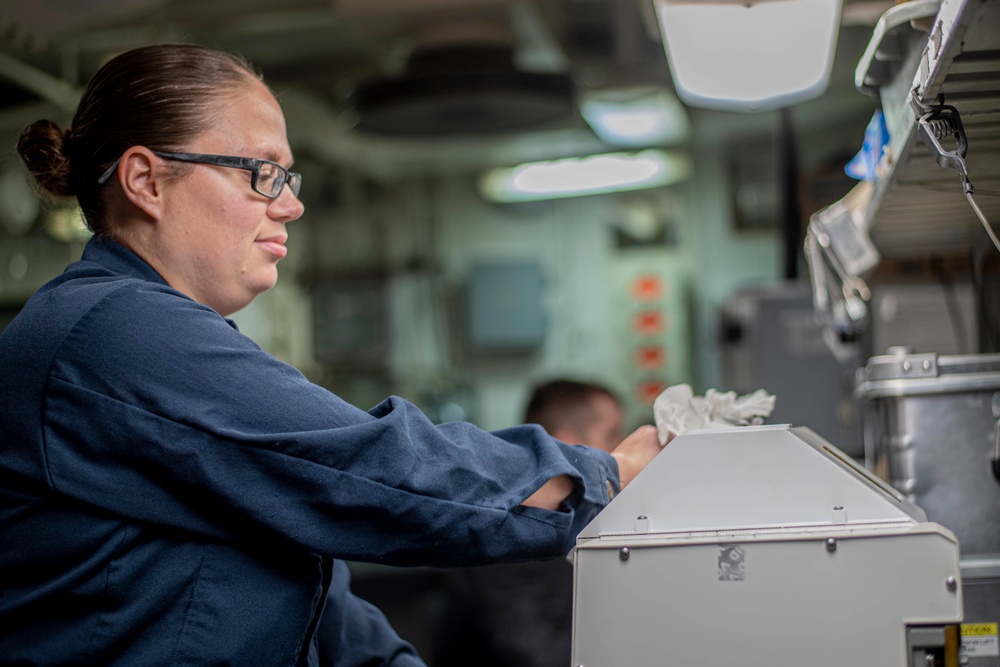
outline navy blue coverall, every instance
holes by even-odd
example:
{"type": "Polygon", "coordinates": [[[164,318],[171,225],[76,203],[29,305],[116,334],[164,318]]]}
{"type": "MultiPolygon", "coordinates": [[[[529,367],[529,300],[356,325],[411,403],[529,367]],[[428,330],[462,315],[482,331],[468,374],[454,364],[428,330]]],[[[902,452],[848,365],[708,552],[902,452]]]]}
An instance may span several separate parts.
{"type": "Polygon", "coordinates": [[[490,433],[464,423],[434,425],[409,402],[393,397],[367,412],[353,407],[263,351],[228,320],[173,289],[137,255],[111,240],[94,238],[79,261],[37,292],[0,338],[0,664],[187,665],[391,665],[406,667],[424,664],[373,607],[351,595],[344,559],[407,566],[454,566],[559,555],[569,549],[578,531],[605,505],[618,482],[616,463],[607,453],[552,441],[538,426],[523,426],[490,433]],[[569,474],[576,488],[559,512],[518,505],[549,478],[569,474]]]}

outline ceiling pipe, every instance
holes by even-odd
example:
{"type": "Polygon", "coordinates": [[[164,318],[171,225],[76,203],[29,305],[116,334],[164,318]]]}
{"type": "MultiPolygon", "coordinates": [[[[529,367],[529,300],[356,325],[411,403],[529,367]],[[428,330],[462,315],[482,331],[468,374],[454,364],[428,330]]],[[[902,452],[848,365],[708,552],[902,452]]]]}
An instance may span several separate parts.
{"type": "Polygon", "coordinates": [[[65,111],[72,112],[76,109],[82,92],[65,81],[43,71],[25,64],[5,54],[0,53],[0,75],[28,90],[65,111]]]}
{"type": "Polygon", "coordinates": [[[514,56],[518,65],[527,71],[544,72],[567,72],[570,68],[570,62],[537,5],[524,2],[514,2],[510,8],[509,15],[515,52],[514,56]]]}

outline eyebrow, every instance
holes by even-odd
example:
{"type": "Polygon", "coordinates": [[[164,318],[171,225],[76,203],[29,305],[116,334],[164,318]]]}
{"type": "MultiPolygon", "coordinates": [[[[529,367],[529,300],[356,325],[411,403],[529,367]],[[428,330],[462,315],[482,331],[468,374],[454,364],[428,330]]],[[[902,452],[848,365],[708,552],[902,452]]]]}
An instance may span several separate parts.
{"type": "MultiPolygon", "coordinates": [[[[290,160],[287,165],[281,161],[276,151],[270,150],[262,150],[263,157],[259,159],[263,159],[280,164],[287,169],[291,169],[294,164],[294,157],[290,157],[290,160]]],[[[251,152],[247,154],[254,154],[251,152]]]]}

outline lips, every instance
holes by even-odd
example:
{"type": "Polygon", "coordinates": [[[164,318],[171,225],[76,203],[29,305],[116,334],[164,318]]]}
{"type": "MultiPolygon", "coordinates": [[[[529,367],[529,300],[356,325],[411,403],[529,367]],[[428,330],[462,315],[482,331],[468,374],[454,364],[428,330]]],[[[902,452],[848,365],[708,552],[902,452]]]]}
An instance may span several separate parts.
{"type": "Polygon", "coordinates": [[[287,237],[283,235],[257,239],[256,244],[268,253],[278,258],[284,258],[287,254],[287,248],[285,244],[287,237]]]}

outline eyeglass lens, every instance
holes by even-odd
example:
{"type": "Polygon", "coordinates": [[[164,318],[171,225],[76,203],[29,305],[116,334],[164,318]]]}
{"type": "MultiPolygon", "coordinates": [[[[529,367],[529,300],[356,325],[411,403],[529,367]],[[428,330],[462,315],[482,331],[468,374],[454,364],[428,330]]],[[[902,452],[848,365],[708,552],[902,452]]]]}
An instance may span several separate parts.
{"type": "Polygon", "coordinates": [[[301,177],[296,173],[288,172],[275,164],[265,162],[260,164],[256,181],[256,188],[262,194],[269,197],[277,197],[286,183],[286,179],[293,194],[297,196],[301,182],[301,177]]]}

